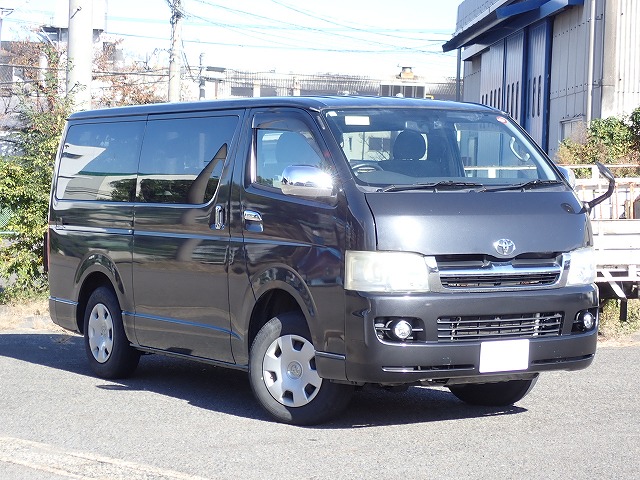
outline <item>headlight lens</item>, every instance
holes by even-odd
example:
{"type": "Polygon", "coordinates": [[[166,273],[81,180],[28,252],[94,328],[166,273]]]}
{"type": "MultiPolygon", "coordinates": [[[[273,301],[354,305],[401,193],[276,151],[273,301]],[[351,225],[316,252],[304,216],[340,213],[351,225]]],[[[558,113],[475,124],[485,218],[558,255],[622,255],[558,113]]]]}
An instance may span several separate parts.
{"type": "Polygon", "coordinates": [[[593,248],[589,247],[575,250],[570,253],[570,265],[567,280],[567,286],[575,286],[588,285],[594,283],[596,279],[596,263],[595,252],[593,248]]]}
{"type": "Polygon", "coordinates": [[[399,252],[382,252],[346,251],[345,278],[345,289],[366,292],[424,292],[429,291],[429,284],[428,279],[429,267],[436,268],[435,257],[426,257],[415,253],[399,252]]]}

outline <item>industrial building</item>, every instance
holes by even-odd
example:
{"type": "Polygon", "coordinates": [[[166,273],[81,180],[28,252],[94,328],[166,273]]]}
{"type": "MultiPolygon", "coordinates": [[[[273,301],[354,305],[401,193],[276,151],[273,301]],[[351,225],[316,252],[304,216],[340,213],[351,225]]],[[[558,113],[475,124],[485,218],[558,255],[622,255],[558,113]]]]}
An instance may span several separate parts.
{"type": "Polygon", "coordinates": [[[553,158],[561,141],[582,125],[594,118],[627,115],[640,105],[640,37],[637,26],[640,22],[640,3],[636,0],[464,0],[459,6],[455,33],[443,47],[444,51],[458,50],[460,59],[463,63],[464,100],[492,105],[507,112],[523,126],[553,158]]]}

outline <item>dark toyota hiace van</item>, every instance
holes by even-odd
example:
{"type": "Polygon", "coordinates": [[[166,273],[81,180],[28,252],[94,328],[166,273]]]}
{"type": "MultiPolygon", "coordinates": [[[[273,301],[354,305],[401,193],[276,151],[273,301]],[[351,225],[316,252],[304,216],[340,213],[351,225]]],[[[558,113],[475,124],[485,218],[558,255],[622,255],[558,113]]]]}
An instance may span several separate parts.
{"type": "Polygon", "coordinates": [[[117,378],[133,373],[142,353],[159,353],[247,371],[256,400],[278,421],[296,424],[322,423],[345,407],[354,388],[368,384],[390,387],[414,385],[445,385],[457,398],[475,405],[510,405],[525,397],[542,371],[583,369],[592,362],[597,344],[598,302],[588,205],[579,201],[565,176],[505,113],[484,106],[414,99],[347,97],[289,97],[126,107],[76,113],[68,119],[56,164],[49,211],[48,252],[51,315],[56,324],[84,335],[88,360],[98,377],[117,378]]]}

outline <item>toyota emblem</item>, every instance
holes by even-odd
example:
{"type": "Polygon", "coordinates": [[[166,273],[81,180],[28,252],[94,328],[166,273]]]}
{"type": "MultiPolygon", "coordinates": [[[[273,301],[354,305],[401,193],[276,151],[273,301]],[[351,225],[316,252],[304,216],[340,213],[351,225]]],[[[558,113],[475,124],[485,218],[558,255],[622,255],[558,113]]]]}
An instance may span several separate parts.
{"type": "Polygon", "coordinates": [[[515,244],[512,240],[508,239],[501,239],[497,241],[493,244],[495,249],[500,255],[507,256],[511,255],[516,249],[515,244]]]}

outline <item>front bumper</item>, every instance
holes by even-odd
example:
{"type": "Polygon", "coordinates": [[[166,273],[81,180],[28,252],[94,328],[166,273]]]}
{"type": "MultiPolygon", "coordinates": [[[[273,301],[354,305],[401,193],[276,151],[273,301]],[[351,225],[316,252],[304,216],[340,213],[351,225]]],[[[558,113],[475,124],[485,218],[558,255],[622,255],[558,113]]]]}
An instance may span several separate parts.
{"type": "Polygon", "coordinates": [[[593,361],[597,342],[597,327],[587,332],[572,332],[573,322],[579,312],[589,309],[595,313],[598,305],[597,288],[592,286],[540,291],[480,294],[370,295],[347,292],[347,315],[345,329],[346,355],[333,355],[320,352],[317,357],[317,370],[322,377],[358,383],[401,384],[433,380],[442,382],[453,381],[489,381],[503,375],[510,378],[529,377],[534,373],[551,370],[574,370],[586,368],[593,361]],[[480,352],[482,342],[501,341],[490,337],[477,340],[438,340],[437,318],[449,316],[509,315],[530,312],[547,312],[552,311],[563,312],[563,320],[557,335],[549,336],[528,335],[528,368],[515,371],[480,373],[480,352]],[[424,340],[405,343],[384,341],[379,339],[374,326],[378,318],[412,317],[421,320],[425,327],[424,340]]]}

